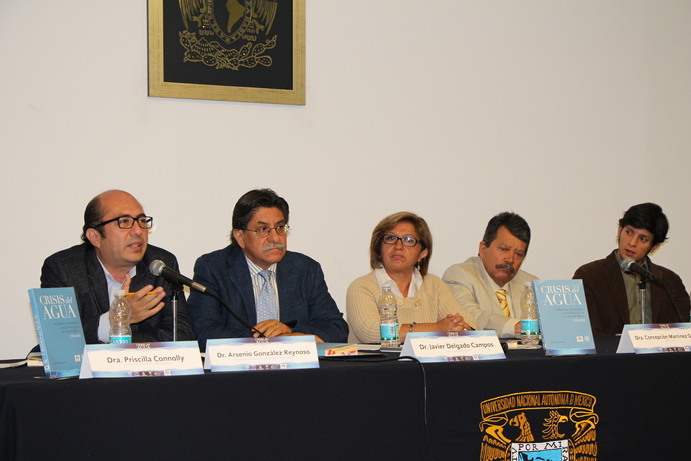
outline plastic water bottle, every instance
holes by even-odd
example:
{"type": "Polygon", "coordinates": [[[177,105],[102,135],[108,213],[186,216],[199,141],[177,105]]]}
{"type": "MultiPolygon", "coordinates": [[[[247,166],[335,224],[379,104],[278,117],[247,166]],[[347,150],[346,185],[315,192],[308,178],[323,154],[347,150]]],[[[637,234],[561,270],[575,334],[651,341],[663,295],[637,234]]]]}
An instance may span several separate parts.
{"type": "Polygon", "coordinates": [[[131,317],[131,307],[126,299],[124,290],[116,290],[114,299],[110,307],[109,314],[110,324],[109,343],[132,343],[132,335],[130,323],[131,317]]]}
{"type": "Polygon", "coordinates": [[[382,347],[400,347],[399,328],[399,323],[397,313],[398,304],[395,297],[391,291],[390,287],[383,287],[382,293],[378,301],[378,307],[380,315],[380,335],[382,347]]]}
{"type": "Polygon", "coordinates": [[[521,307],[520,328],[520,338],[522,344],[538,344],[539,340],[539,327],[536,304],[533,291],[531,286],[531,282],[526,282],[524,286],[524,290],[521,297],[520,303],[521,307]]]}

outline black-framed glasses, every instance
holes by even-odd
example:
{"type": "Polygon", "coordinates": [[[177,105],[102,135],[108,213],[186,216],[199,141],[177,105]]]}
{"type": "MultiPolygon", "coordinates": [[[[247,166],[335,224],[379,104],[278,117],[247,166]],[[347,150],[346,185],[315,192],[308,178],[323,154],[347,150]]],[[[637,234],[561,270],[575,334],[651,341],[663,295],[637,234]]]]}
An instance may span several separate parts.
{"type": "Polygon", "coordinates": [[[394,245],[400,240],[403,246],[409,247],[413,247],[417,245],[419,239],[409,236],[399,237],[394,234],[388,233],[384,234],[382,242],[385,244],[394,245]]]}
{"type": "Polygon", "coordinates": [[[112,222],[117,222],[119,228],[124,229],[131,229],[136,221],[141,229],[151,229],[153,225],[153,217],[149,216],[141,215],[135,218],[129,215],[123,215],[109,220],[107,220],[93,226],[93,228],[103,226],[112,222]]]}
{"type": "Polygon", "coordinates": [[[270,233],[272,229],[275,230],[276,234],[280,236],[285,236],[289,232],[290,228],[288,224],[279,224],[274,227],[266,226],[260,226],[255,229],[245,229],[245,231],[250,231],[256,233],[258,237],[263,238],[267,237],[270,233]]]}

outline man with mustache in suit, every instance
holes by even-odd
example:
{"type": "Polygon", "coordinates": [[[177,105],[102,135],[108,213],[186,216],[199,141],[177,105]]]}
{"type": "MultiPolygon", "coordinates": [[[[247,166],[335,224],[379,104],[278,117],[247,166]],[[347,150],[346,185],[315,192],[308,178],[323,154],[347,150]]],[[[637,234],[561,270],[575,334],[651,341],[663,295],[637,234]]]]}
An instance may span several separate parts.
{"type": "Polygon", "coordinates": [[[260,331],[266,337],[290,335],[316,335],[317,341],[334,342],[346,342],[348,334],[348,326],[328,290],[321,267],[316,261],[302,254],[287,250],[289,208],[287,202],[270,189],[260,189],[247,192],[239,199],[234,208],[232,222],[231,244],[227,247],[202,256],[196,261],[193,278],[216,294],[237,314],[253,326],[252,331],[235,319],[220,302],[201,293],[191,292],[189,306],[197,337],[204,349],[207,339],[258,336],[260,331]]]}
{"type": "Polygon", "coordinates": [[[495,330],[500,338],[517,337],[520,332],[520,299],[525,283],[538,278],[520,269],[527,254],[531,233],[527,223],[520,215],[510,212],[501,212],[489,221],[479,248],[478,256],[469,258],[465,262],[451,266],[444,272],[442,279],[447,282],[458,302],[477,319],[478,329],[495,330]]]}

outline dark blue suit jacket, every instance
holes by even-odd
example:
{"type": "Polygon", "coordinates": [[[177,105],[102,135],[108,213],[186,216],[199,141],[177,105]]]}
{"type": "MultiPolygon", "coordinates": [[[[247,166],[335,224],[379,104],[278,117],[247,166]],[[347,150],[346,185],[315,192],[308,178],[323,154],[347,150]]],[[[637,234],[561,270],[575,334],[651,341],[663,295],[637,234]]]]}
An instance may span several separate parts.
{"type": "MultiPolygon", "coordinates": [[[[109,310],[107,281],[101,265],[92,246],[86,242],[51,255],[45,260],[41,275],[41,287],[74,287],[86,343],[98,343],[98,326],[101,315],[109,310]]],[[[171,284],[162,277],[151,274],[148,268],[151,261],[160,259],[169,267],[178,270],[178,264],[174,254],[149,244],[142,260],[137,264],[136,273],[131,282],[130,291],[137,291],[147,285],[160,286],[164,288],[166,295],[163,300],[165,307],[155,315],[141,322],[132,325],[133,342],[156,342],[172,340],[172,310],[170,302],[173,289],[180,292],[177,311],[178,329],[178,340],[194,340],[193,330],[189,316],[182,287],[178,284],[171,284]]]]}
{"type": "MultiPolygon", "coordinates": [[[[346,342],[348,335],[348,326],[328,290],[321,267],[316,261],[302,254],[288,251],[277,265],[276,274],[279,301],[280,321],[284,323],[295,321],[294,332],[317,335],[326,342],[346,342]]],[[[207,288],[222,299],[234,312],[253,326],[257,324],[255,298],[249,269],[242,249],[237,246],[230,246],[202,256],[196,261],[194,269],[194,280],[207,288]]],[[[251,337],[252,333],[231,316],[218,301],[207,295],[192,291],[188,300],[189,310],[200,345],[204,348],[207,339],[220,338],[251,337]]]]}

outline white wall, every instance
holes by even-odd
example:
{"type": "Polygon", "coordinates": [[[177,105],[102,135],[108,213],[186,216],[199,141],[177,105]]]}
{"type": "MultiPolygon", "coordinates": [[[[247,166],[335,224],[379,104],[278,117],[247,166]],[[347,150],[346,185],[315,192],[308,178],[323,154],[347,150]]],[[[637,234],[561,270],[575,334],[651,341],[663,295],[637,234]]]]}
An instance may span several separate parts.
{"type": "Polygon", "coordinates": [[[369,271],[367,249],[371,230],[383,216],[402,209],[416,212],[428,220],[436,241],[430,271],[440,275],[447,266],[475,254],[487,220],[498,211],[513,210],[526,217],[534,233],[525,269],[544,278],[569,278],[578,265],[605,256],[615,245],[616,222],[628,206],[645,201],[659,202],[671,220],[670,240],[653,259],[679,273],[689,286],[689,198],[691,97],[691,2],[683,0],[619,1],[307,0],[307,103],[305,107],[147,98],[147,29],[145,1],[121,0],[116,2],[3,0],[0,4],[0,191],[3,198],[0,282],[4,298],[0,305],[0,358],[23,356],[36,342],[26,290],[37,286],[44,257],[78,242],[84,206],[91,197],[108,188],[123,188],[138,197],[158,225],[150,241],[177,253],[183,272],[191,275],[195,258],[227,244],[232,206],[240,195],[254,187],[272,187],[291,203],[291,249],[307,253],[322,263],[332,294],[343,311],[349,281],[369,271]]]}

